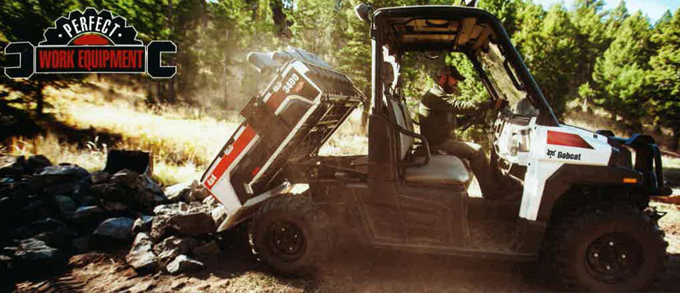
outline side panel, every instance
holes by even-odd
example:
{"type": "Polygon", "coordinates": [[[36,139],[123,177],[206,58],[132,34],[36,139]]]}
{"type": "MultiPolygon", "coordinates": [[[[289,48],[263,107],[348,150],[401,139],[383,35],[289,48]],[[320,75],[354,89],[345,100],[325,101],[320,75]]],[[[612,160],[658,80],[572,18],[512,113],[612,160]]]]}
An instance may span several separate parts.
{"type": "Polygon", "coordinates": [[[249,125],[241,124],[233,136],[220,152],[218,156],[207,171],[202,181],[211,194],[222,203],[230,214],[242,206],[242,201],[240,201],[230,181],[231,177],[231,173],[237,165],[236,162],[240,161],[252,148],[255,144],[259,142],[260,138],[249,125]]]}
{"type": "Polygon", "coordinates": [[[546,188],[546,182],[552,175],[564,165],[572,165],[581,167],[590,166],[607,166],[612,151],[606,137],[576,128],[567,126],[551,127],[534,125],[532,130],[531,147],[524,184],[524,189],[519,217],[534,221],[538,220],[538,215],[542,200],[545,195],[557,192],[546,188]]]}

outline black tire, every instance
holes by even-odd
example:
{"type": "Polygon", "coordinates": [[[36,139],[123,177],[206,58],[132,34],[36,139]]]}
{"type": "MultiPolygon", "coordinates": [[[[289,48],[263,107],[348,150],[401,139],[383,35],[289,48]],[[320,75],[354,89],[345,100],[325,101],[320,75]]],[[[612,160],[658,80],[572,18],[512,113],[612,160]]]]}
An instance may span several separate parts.
{"type": "Polygon", "coordinates": [[[609,204],[582,208],[566,217],[556,225],[551,241],[546,242],[550,247],[545,248],[551,255],[547,259],[551,261],[554,272],[560,281],[572,289],[602,292],[628,292],[646,289],[661,277],[666,267],[666,251],[667,243],[664,239],[664,234],[658,227],[655,221],[644,212],[629,205],[609,204]]]}
{"type": "Polygon", "coordinates": [[[329,260],[334,246],[330,222],[325,214],[315,206],[309,198],[296,195],[283,195],[271,199],[264,203],[255,214],[250,227],[249,238],[252,251],[260,261],[268,265],[275,271],[284,275],[310,275],[316,273],[321,265],[329,260]]]}

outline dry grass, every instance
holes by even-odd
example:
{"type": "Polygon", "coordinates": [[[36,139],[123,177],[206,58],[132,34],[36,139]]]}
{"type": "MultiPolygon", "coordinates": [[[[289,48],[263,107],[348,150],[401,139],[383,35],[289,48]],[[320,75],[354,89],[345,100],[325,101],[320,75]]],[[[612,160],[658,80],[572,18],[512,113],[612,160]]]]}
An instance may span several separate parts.
{"type": "Polygon", "coordinates": [[[54,93],[59,99],[52,102],[57,110],[55,114],[59,120],[69,126],[79,129],[95,128],[99,131],[123,135],[123,140],[117,147],[152,151],[157,159],[164,162],[181,163],[192,163],[198,166],[204,165],[210,162],[215,154],[222,146],[226,137],[233,132],[237,125],[230,116],[231,122],[204,116],[187,118],[187,113],[192,109],[165,107],[151,111],[142,107],[134,107],[127,101],[121,100],[105,103],[97,103],[97,99],[92,101],[91,93],[76,85],[71,88],[54,93]]]}
{"type": "Polygon", "coordinates": [[[361,109],[357,109],[352,113],[351,113],[346,122],[341,125],[336,132],[320,150],[318,155],[327,156],[360,155],[368,155],[368,138],[362,129],[361,124],[361,109]]]}
{"type": "Polygon", "coordinates": [[[65,89],[46,88],[47,102],[53,105],[51,111],[58,121],[74,129],[94,129],[99,133],[105,133],[123,138],[112,145],[99,144],[97,136],[82,138],[88,142],[86,148],[60,141],[56,135],[50,133],[29,139],[16,137],[0,150],[2,154],[20,155],[43,154],[55,163],[66,162],[77,164],[91,171],[103,169],[108,149],[124,149],[150,151],[154,154],[154,177],[164,185],[196,179],[200,176],[238,124],[233,114],[221,119],[206,116],[197,108],[181,107],[157,107],[150,109],[143,104],[145,94],[139,90],[102,83],[93,82],[82,85],[74,85],[65,89]]]}
{"type": "MultiPolygon", "coordinates": [[[[58,121],[74,129],[93,129],[100,133],[105,133],[121,137],[121,141],[108,145],[99,142],[96,136],[84,138],[88,141],[86,148],[60,141],[56,135],[50,133],[32,138],[15,138],[8,145],[1,148],[0,154],[21,155],[43,154],[55,163],[66,162],[77,164],[91,171],[99,170],[104,167],[107,150],[112,149],[124,149],[150,151],[154,154],[154,176],[156,180],[165,185],[198,179],[238,125],[240,118],[235,111],[211,111],[211,113],[218,113],[218,117],[208,115],[202,109],[195,107],[181,107],[155,106],[152,110],[144,104],[145,92],[134,88],[95,81],[90,81],[82,85],[73,85],[66,89],[46,88],[47,102],[53,105],[51,112],[58,121]]],[[[361,132],[361,113],[358,109],[321,150],[322,155],[338,155],[367,154],[367,137],[361,132]]]]}
{"type": "Polygon", "coordinates": [[[39,136],[29,139],[19,137],[12,139],[8,146],[4,146],[0,149],[0,153],[18,156],[25,155],[42,154],[51,160],[54,164],[63,163],[71,163],[76,164],[90,171],[101,170],[104,166],[108,149],[107,145],[97,144],[96,139],[88,144],[88,150],[80,149],[75,145],[61,143],[56,136],[49,134],[45,136],[39,136]]]}

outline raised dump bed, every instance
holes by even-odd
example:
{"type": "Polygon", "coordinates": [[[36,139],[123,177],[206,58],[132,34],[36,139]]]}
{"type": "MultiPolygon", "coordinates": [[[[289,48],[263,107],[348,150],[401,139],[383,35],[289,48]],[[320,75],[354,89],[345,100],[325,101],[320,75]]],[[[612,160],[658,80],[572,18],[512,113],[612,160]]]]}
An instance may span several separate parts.
{"type": "Polygon", "coordinates": [[[285,179],[281,169],[287,162],[316,156],[319,149],[364,98],[347,76],[336,71],[315,56],[298,49],[266,54],[261,53],[251,54],[248,59],[262,72],[275,71],[271,68],[276,68],[276,75],[263,92],[250,100],[240,113],[245,119],[228,140],[203,176],[201,181],[207,188],[227,209],[230,215],[243,206],[259,201],[258,196],[280,185],[285,179]]]}

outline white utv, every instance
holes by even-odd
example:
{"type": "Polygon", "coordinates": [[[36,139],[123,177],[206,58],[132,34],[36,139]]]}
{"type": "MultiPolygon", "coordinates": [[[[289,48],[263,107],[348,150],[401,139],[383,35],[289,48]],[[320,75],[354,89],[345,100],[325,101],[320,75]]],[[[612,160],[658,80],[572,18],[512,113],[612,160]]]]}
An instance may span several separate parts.
{"type": "Polygon", "coordinates": [[[498,19],[482,9],[456,6],[419,6],[373,9],[359,4],[356,14],[370,25],[372,48],[372,75],[367,156],[318,156],[319,148],[347,118],[350,112],[366,99],[345,75],[337,72],[315,56],[299,49],[265,54],[250,54],[249,60],[264,71],[274,69],[277,76],[261,94],[251,99],[241,113],[245,119],[201,179],[204,185],[229,211],[229,217],[218,228],[223,231],[250,219],[250,241],[259,259],[283,274],[307,273],[324,264],[336,243],[356,241],[377,248],[422,253],[544,262],[563,283],[594,291],[634,291],[648,288],[665,270],[667,244],[656,222],[662,215],[648,206],[650,196],[671,193],[663,184],[660,153],[652,138],[643,134],[623,139],[606,130],[593,132],[559,123],[498,19]],[[496,106],[493,112],[491,162],[502,178],[518,181],[518,190],[504,190],[522,194],[516,202],[496,201],[467,195],[472,175],[467,162],[454,156],[431,153],[427,139],[415,132],[402,90],[401,61],[405,52],[460,52],[467,56],[496,106]],[[309,187],[304,193],[293,195],[288,191],[302,184],[309,187]]]}

